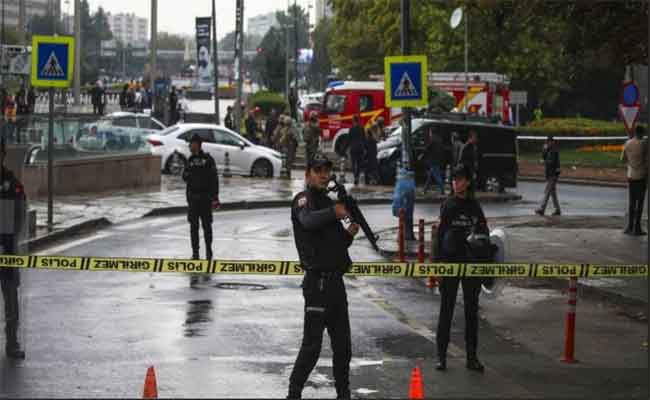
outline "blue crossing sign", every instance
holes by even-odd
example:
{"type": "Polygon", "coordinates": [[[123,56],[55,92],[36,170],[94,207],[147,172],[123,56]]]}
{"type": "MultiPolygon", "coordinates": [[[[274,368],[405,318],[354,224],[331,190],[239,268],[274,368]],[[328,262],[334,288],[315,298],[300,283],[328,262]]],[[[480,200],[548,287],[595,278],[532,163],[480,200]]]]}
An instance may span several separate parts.
{"type": "Polygon", "coordinates": [[[419,56],[394,56],[385,58],[385,92],[386,104],[391,107],[422,107],[428,105],[427,75],[427,60],[426,56],[421,55],[419,56]]]}
{"type": "Polygon", "coordinates": [[[64,88],[69,87],[73,77],[74,59],[74,38],[63,36],[33,36],[32,45],[32,63],[31,80],[32,86],[39,87],[47,87],[64,88]]]}

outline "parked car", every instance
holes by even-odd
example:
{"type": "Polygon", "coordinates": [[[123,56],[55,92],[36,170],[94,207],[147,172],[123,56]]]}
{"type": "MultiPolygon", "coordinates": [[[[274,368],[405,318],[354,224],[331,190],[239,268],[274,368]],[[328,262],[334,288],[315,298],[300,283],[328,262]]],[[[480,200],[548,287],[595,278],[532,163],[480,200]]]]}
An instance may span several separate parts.
{"type": "Polygon", "coordinates": [[[162,172],[178,175],[182,173],[190,156],[189,141],[194,134],[198,134],[203,140],[203,150],[208,153],[214,158],[219,170],[223,171],[227,154],[229,159],[229,167],[232,174],[259,177],[279,177],[282,165],[282,154],[268,147],[254,144],[243,137],[221,125],[192,123],[183,123],[172,126],[156,134],[151,135],[146,139],[152,148],[153,154],[162,156],[161,167],[162,172]]]}
{"type": "Polygon", "coordinates": [[[82,126],[76,137],[75,146],[83,150],[125,151],[129,151],[146,149],[147,144],[146,137],[151,134],[165,129],[165,125],[151,116],[145,114],[126,112],[116,112],[103,117],[95,122],[82,126]]]}
{"type": "MultiPolygon", "coordinates": [[[[417,118],[412,120],[412,131],[411,138],[412,160],[414,160],[416,180],[420,182],[425,180],[428,167],[422,157],[428,141],[427,135],[439,135],[446,155],[450,159],[452,146],[451,141],[452,133],[457,133],[465,143],[470,130],[475,130],[479,138],[479,169],[481,185],[492,191],[500,191],[506,188],[516,187],[518,170],[517,159],[518,150],[517,145],[516,132],[511,127],[485,122],[466,121],[449,119],[444,117],[425,119],[417,118]]],[[[380,184],[394,184],[397,165],[401,161],[402,127],[395,130],[383,141],[379,143],[377,157],[379,166],[380,184]]]]}

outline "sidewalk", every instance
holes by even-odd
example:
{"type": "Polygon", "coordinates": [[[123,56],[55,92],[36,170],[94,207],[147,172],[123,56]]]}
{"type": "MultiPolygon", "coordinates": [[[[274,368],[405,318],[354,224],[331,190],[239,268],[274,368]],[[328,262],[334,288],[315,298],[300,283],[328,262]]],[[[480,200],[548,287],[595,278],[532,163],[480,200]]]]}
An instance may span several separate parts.
{"type": "MultiPolygon", "coordinates": [[[[506,228],[510,251],[509,261],[527,263],[569,263],[648,264],[648,237],[636,237],[624,235],[620,228],[624,223],[622,217],[574,217],[570,216],[554,217],[525,216],[517,217],[487,219],[491,229],[506,228]]],[[[632,278],[584,279],[580,278],[579,282],[581,294],[600,296],[611,300],[637,304],[648,303],[648,279],[632,278]]],[[[398,255],[397,228],[379,232],[380,238],[378,243],[381,254],[390,259],[396,259],[398,255]]],[[[430,260],[430,242],[432,221],[425,221],[425,260],[430,260]]],[[[410,240],[406,247],[406,256],[408,260],[416,260],[418,243],[410,240]]],[[[566,280],[552,279],[554,288],[566,290],[566,280]]],[[[511,279],[512,285],[531,284],[525,280],[511,279]]],[[[544,285],[549,283],[536,279],[538,283],[544,285]]]]}
{"type": "MultiPolygon", "coordinates": [[[[160,186],[106,193],[69,196],[58,196],[54,198],[54,230],[70,228],[102,217],[113,223],[118,223],[149,215],[156,215],[186,212],[185,183],[178,177],[163,175],[160,186]]],[[[261,208],[284,206],[289,206],[294,196],[304,189],[304,171],[293,170],[291,180],[277,179],[265,179],[244,177],[220,178],[220,198],[223,209],[232,209],[256,207],[261,208]]],[[[346,183],[349,193],[362,204],[389,204],[392,200],[393,186],[372,186],[360,185],[356,187],[346,183]]],[[[40,198],[30,201],[30,209],[37,210],[37,236],[46,233],[47,221],[47,199],[40,198]]],[[[500,202],[518,200],[522,197],[512,193],[499,194],[493,193],[480,193],[481,202],[500,202]]],[[[424,196],[418,191],[417,202],[441,202],[443,198],[437,194],[428,194],[424,196]]],[[[351,182],[351,176],[347,176],[347,182],[351,182]]]]}

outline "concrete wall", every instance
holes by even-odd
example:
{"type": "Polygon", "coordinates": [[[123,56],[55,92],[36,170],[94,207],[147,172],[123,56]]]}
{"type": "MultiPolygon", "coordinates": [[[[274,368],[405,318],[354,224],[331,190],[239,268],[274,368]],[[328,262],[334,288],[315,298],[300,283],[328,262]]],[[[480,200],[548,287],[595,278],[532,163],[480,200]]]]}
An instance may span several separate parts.
{"type": "MultiPolygon", "coordinates": [[[[160,156],[146,154],[139,155],[126,155],[88,159],[66,160],[54,161],[54,195],[66,195],[127,189],[147,186],[160,185],[161,179],[160,167],[161,163],[160,156]]],[[[23,166],[22,180],[29,199],[47,197],[47,164],[37,164],[23,166]]]]}

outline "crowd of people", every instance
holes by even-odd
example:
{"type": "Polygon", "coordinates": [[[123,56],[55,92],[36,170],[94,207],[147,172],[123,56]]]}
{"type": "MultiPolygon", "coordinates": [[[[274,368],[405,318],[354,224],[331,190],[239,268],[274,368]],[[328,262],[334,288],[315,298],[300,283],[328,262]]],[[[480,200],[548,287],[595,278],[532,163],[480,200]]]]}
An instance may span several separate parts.
{"type": "MultiPolygon", "coordinates": [[[[119,95],[119,104],[122,111],[128,111],[143,112],[144,109],[151,109],[152,107],[153,93],[146,83],[134,81],[129,82],[124,84],[122,90],[119,95]]],[[[101,82],[98,80],[98,87],[101,82]]],[[[93,105],[95,104],[93,100],[93,105]]]]}

